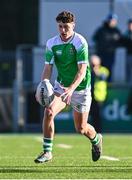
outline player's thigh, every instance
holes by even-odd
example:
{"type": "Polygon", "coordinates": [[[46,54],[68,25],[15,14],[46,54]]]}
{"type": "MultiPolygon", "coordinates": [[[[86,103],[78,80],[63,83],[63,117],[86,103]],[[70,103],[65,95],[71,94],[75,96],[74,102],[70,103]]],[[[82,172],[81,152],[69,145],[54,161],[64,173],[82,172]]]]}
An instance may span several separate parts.
{"type": "Polygon", "coordinates": [[[56,96],[55,94],[54,99],[49,108],[46,109],[47,113],[49,110],[53,115],[54,117],[56,115],[62,110],[66,107],[66,103],[63,102],[60,96],[56,96]]]}

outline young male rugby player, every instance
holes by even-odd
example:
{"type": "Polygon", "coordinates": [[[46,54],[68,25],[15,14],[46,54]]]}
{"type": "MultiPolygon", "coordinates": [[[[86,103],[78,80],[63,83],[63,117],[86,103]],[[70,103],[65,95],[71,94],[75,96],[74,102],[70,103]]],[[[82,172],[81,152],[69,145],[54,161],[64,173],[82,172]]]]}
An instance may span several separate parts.
{"type": "Polygon", "coordinates": [[[85,136],[91,141],[92,147],[92,160],[96,161],[100,158],[102,150],[102,134],[97,134],[93,126],[92,126],[87,122],[91,103],[91,95],[90,84],[91,78],[89,62],[88,57],[88,45],[86,41],[83,36],[79,34],[74,31],[75,25],[75,16],[71,12],[67,11],[63,11],[57,15],[56,19],[59,33],[60,34],[48,40],[46,46],[46,56],[44,68],[42,74],[41,80],[50,79],[52,71],[53,63],[56,65],[58,73],[57,79],[55,82],[54,90],[55,96],[53,102],[48,106],[50,107],[44,109],[43,128],[43,151],[35,160],[36,163],[43,163],[48,161],[52,159],[52,151],[54,135],[54,117],[69,104],[73,108],[74,122],[76,131],[85,136]]]}

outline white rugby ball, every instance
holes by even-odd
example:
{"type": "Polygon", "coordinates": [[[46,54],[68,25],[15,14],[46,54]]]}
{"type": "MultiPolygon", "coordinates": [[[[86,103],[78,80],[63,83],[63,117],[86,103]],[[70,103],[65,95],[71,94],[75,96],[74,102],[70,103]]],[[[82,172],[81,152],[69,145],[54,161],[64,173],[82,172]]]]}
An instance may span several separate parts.
{"type": "Polygon", "coordinates": [[[40,105],[44,107],[48,107],[53,100],[54,98],[54,94],[53,87],[48,79],[45,79],[39,83],[37,87],[36,94],[37,101],[38,101],[40,105]]]}

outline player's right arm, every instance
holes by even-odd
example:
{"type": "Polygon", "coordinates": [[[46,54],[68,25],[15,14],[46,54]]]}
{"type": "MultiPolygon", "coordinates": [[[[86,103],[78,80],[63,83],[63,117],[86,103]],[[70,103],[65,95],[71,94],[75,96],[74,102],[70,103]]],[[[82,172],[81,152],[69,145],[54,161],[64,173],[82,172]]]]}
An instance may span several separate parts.
{"type": "MultiPolygon", "coordinates": [[[[52,73],[52,70],[54,59],[53,53],[51,47],[49,43],[48,44],[49,40],[46,45],[45,58],[45,64],[43,68],[43,70],[41,76],[41,81],[43,81],[45,79],[49,79],[49,81],[52,73]]],[[[35,95],[37,101],[38,101],[37,92],[35,95]]]]}
{"type": "Polygon", "coordinates": [[[42,80],[46,79],[50,79],[52,72],[53,65],[54,61],[54,57],[52,49],[52,41],[50,40],[48,40],[46,44],[45,59],[45,64],[42,72],[41,79],[42,80]]]}
{"type": "Polygon", "coordinates": [[[46,79],[50,79],[52,73],[52,69],[53,65],[51,64],[45,64],[42,72],[41,79],[42,80],[46,79]]]}

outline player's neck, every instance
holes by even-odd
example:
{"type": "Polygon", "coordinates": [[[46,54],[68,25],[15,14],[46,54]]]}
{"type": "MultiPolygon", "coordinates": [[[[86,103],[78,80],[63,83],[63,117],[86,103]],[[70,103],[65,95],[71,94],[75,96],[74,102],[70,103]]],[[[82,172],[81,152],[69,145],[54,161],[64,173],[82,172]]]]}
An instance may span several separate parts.
{"type": "Polygon", "coordinates": [[[73,32],[70,36],[65,38],[66,37],[62,37],[60,34],[60,37],[63,42],[67,42],[71,40],[74,35],[75,32],[73,32]]]}

